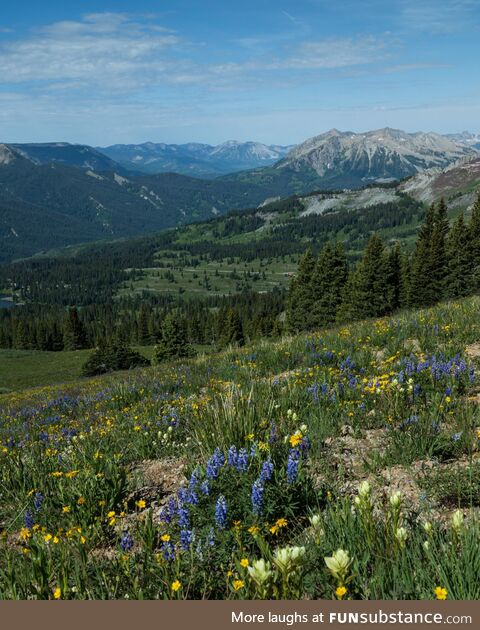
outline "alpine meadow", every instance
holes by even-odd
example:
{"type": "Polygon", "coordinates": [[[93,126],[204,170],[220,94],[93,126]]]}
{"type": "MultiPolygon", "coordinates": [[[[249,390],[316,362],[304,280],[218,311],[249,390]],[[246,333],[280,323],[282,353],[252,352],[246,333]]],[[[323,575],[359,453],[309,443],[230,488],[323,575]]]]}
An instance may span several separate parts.
{"type": "Polygon", "coordinates": [[[101,0],[87,0],[81,13],[51,0],[42,15],[33,6],[6,9],[0,28],[0,355],[0,600],[480,600],[480,136],[474,128],[480,114],[470,51],[478,49],[478,7],[471,2],[394,0],[388,10],[376,2],[290,2],[279,8],[269,0],[233,8],[208,0],[209,19],[189,0],[160,14],[153,1],[119,2],[115,13],[101,0]]]}

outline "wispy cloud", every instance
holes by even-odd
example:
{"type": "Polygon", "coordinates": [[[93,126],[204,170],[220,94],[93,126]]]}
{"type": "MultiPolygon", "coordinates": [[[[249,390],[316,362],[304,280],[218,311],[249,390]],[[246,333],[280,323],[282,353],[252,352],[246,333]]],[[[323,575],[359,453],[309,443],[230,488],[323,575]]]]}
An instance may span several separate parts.
{"type": "Polygon", "coordinates": [[[400,13],[403,24],[406,29],[438,34],[457,32],[476,23],[477,27],[480,23],[480,17],[478,0],[400,0],[400,13]]]}
{"type": "Polygon", "coordinates": [[[114,13],[88,14],[78,21],[60,21],[35,31],[27,38],[15,41],[9,40],[0,45],[0,82],[7,84],[53,82],[66,85],[72,81],[79,85],[111,89],[130,87],[155,79],[169,71],[172,61],[165,53],[180,44],[180,38],[174,33],[160,26],[131,18],[128,14],[114,13]]]}

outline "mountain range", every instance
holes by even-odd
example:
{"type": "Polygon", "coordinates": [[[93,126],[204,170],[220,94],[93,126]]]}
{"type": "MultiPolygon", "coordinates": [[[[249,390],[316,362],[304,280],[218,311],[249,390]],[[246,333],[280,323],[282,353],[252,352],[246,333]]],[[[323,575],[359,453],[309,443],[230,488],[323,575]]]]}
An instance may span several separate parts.
{"type": "MultiPolygon", "coordinates": [[[[126,162],[120,163],[92,147],[62,143],[0,145],[0,261],[6,261],[56,247],[88,241],[134,236],[211,218],[236,210],[264,205],[272,199],[304,195],[316,190],[335,191],[341,196],[344,189],[355,190],[370,184],[380,185],[415,175],[420,181],[413,190],[415,178],[403,184],[405,193],[424,202],[436,192],[438,180],[452,183],[457,176],[464,179],[469,172],[476,181],[475,159],[479,154],[475,147],[475,135],[466,133],[455,139],[432,133],[408,133],[391,129],[382,129],[362,134],[333,130],[310,139],[287,151],[283,157],[270,165],[206,179],[202,179],[175,173],[141,174],[126,162]]],[[[190,154],[216,155],[216,160],[232,163],[247,159],[270,160],[288,148],[233,142],[213,147],[206,145],[164,145],[164,151],[174,152],[173,146],[189,147],[190,154]]]]}
{"type": "Polygon", "coordinates": [[[198,177],[210,178],[237,171],[272,165],[286,155],[293,146],[267,145],[257,142],[240,142],[232,140],[216,146],[198,143],[175,144],[155,143],[149,142],[137,145],[129,144],[119,144],[106,147],[96,149],[129,170],[152,174],[164,172],[171,172],[198,177]]]}

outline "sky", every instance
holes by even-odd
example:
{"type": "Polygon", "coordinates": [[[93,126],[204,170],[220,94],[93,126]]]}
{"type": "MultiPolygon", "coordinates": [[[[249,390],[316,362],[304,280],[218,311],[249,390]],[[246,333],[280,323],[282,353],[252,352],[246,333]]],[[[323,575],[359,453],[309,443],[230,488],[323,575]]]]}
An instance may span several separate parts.
{"type": "Polygon", "coordinates": [[[334,128],[359,132],[387,126],[412,131],[435,131],[441,133],[480,130],[480,0],[200,0],[77,1],[51,0],[3,2],[0,11],[0,142],[35,142],[64,141],[101,146],[119,143],[164,142],[170,143],[201,142],[217,144],[230,139],[288,145],[334,128]]]}

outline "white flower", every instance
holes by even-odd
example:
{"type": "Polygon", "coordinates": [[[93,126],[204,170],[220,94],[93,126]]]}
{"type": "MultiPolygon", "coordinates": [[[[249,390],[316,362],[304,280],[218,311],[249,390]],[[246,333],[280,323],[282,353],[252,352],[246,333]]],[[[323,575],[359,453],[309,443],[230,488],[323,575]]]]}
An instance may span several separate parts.
{"type": "Polygon", "coordinates": [[[428,540],[425,540],[423,543],[423,547],[425,551],[428,551],[430,546],[430,544],[428,540]]]}
{"type": "Polygon", "coordinates": [[[371,493],[371,487],[368,481],[363,481],[360,485],[358,489],[358,494],[360,498],[365,499],[369,497],[371,493]]]}
{"type": "Polygon", "coordinates": [[[302,559],[305,554],[305,547],[294,546],[288,546],[274,551],[274,563],[282,573],[288,573],[294,570],[302,561],[302,559]]]}
{"type": "Polygon", "coordinates": [[[432,526],[431,522],[427,521],[426,521],[422,524],[424,531],[428,534],[430,534],[432,530],[432,526]]]}
{"type": "Polygon", "coordinates": [[[406,529],[403,527],[398,527],[395,533],[395,536],[399,544],[403,547],[408,537],[408,533],[406,529]]]}
{"type": "Polygon", "coordinates": [[[315,514],[309,517],[309,519],[310,525],[315,528],[319,526],[321,522],[321,517],[319,514],[315,514]]]}
{"type": "Polygon", "coordinates": [[[462,511],[458,509],[454,512],[454,513],[452,517],[452,529],[458,533],[462,528],[464,523],[464,516],[462,511]]]}
{"type": "Polygon", "coordinates": [[[250,578],[258,584],[261,585],[269,580],[272,574],[270,562],[266,562],[263,558],[253,562],[253,565],[248,567],[247,568],[250,578]]]}
{"type": "Polygon", "coordinates": [[[349,556],[348,552],[342,549],[338,549],[333,553],[332,557],[325,557],[324,560],[328,568],[332,574],[336,579],[343,580],[352,561],[349,556]]]}
{"type": "Polygon", "coordinates": [[[389,499],[390,505],[394,508],[396,508],[400,506],[402,502],[402,493],[398,490],[394,492],[393,492],[389,499]]]}

